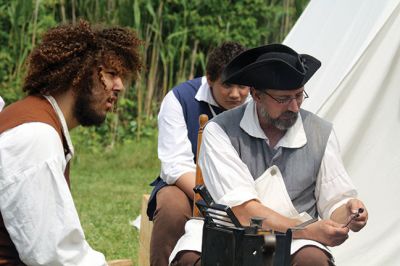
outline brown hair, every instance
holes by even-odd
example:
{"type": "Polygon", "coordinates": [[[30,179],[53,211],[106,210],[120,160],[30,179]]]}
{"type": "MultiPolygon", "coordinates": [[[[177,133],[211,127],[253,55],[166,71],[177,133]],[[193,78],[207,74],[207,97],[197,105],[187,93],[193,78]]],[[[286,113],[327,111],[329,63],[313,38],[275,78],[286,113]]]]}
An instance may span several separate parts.
{"type": "Polygon", "coordinates": [[[242,52],[246,50],[246,48],[240,44],[236,42],[224,42],[219,46],[213,49],[209,55],[208,54],[206,69],[206,73],[208,77],[211,81],[216,81],[220,77],[223,70],[228,63],[235,57],[242,52]]]}
{"type": "Polygon", "coordinates": [[[69,24],[58,26],[47,31],[43,37],[41,44],[34,49],[31,53],[28,62],[28,72],[22,89],[30,95],[39,94],[54,94],[67,91],[69,89],[90,91],[92,86],[92,78],[94,71],[100,72],[100,66],[103,65],[114,69],[120,77],[126,80],[135,79],[141,68],[141,61],[138,48],[142,42],[137,36],[135,32],[125,28],[118,27],[102,28],[104,27],[92,28],[87,21],[82,20],[76,24],[69,24]]]}

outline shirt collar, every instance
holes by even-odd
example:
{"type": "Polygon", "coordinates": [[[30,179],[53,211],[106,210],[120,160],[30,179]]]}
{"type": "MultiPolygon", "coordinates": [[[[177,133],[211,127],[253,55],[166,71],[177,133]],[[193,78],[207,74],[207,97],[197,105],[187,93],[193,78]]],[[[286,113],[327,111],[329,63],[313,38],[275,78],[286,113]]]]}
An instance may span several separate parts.
{"type": "Polygon", "coordinates": [[[201,79],[201,85],[198,90],[195,96],[195,99],[198,101],[202,101],[217,107],[219,107],[219,106],[213,97],[209,84],[208,84],[206,76],[203,76],[201,79]]]}
{"type": "MultiPolygon", "coordinates": [[[[262,130],[259,122],[255,103],[252,99],[247,103],[243,117],[240,122],[240,127],[248,134],[253,137],[258,138],[265,139],[268,143],[269,141],[262,130]]],[[[295,123],[292,127],[288,129],[284,136],[282,137],[274,148],[276,149],[280,147],[293,148],[299,148],[303,146],[307,143],[307,140],[303,125],[302,120],[300,112],[298,118],[295,123]]]]}
{"type": "Polygon", "coordinates": [[[70,136],[68,128],[66,122],[65,118],[59,106],[56,101],[53,97],[48,95],[44,95],[45,98],[49,101],[56,113],[60,121],[62,126],[62,130],[66,140],[70,153],[66,155],[66,158],[67,162],[71,159],[74,154],[74,150],[70,136]]]}

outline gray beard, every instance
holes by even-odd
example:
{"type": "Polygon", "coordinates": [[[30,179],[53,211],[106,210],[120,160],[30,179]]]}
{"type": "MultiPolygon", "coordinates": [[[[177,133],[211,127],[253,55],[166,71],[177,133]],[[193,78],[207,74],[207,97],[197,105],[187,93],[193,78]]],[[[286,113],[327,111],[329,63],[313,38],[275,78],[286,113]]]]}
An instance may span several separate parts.
{"type": "Polygon", "coordinates": [[[283,131],[288,129],[292,127],[295,123],[298,117],[298,113],[290,112],[292,111],[287,111],[282,114],[279,117],[275,118],[270,117],[263,107],[260,107],[260,116],[264,118],[266,123],[272,125],[278,129],[283,131]],[[289,116],[289,119],[282,119],[281,116],[289,116]]]}

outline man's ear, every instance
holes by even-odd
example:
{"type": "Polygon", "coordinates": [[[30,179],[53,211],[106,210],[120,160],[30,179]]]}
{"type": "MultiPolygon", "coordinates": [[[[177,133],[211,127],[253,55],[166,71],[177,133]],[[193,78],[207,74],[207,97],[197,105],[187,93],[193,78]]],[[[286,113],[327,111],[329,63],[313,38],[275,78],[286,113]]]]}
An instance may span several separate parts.
{"type": "Polygon", "coordinates": [[[258,93],[257,90],[253,87],[250,88],[250,93],[254,101],[259,101],[260,99],[259,91],[258,93]]]}
{"type": "Polygon", "coordinates": [[[213,82],[208,74],[206,76],[207,82],[211,89],[212,85],[213,87],[214,82],[214,80],[213,82]]]}

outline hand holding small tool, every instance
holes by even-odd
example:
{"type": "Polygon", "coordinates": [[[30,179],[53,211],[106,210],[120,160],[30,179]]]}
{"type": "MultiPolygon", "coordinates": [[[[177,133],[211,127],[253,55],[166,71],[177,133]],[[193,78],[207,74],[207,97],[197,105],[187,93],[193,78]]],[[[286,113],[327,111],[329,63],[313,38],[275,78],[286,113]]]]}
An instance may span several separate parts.
{"type": "Polygon", "coordinates": [[[360,216],[360,214],[364,212],[364,208],[358,208],[357,212],[354,213],[350,215],[350,219],[349,220],[343,227],[348,227],[352,221],[360,216]]]}

